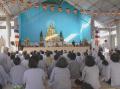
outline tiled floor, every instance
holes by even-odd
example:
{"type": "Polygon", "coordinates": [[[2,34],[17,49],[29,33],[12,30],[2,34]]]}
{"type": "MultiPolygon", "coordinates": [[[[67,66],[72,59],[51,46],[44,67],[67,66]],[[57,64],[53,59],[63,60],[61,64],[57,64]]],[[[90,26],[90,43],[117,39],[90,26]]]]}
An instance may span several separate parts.
{"type": "MultiPolygon", "coordinates": [[[[120,89],[120,88],[112,88],[108,85],[104,83],[102,83],[101,86],[102,86],[101,89],[120,89]]],[[[5,88],[3,89],[11,89],[13,88],[9,85],[5,88]]],[[[80,87],[75,87],[77,88],[71,88],[74,89],[80,89],[80,87]]]]}

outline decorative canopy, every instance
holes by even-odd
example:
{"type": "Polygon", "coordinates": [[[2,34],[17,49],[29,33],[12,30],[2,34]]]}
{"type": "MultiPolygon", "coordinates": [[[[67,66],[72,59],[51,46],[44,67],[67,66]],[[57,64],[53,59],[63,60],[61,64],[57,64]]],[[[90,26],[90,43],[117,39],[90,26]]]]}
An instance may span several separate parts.
{"type": "Polygon", "coordinates": [[[120,0],[0,0],[0,16],[4,14],[3,12],[6,12],[4,13],[13,17],[18,15],[20,13],[32,7],[32,6],[36,6],[36,7],[40,5],[42,4],[40,3],[44,3],[46,2],[47,4],[51,3],[60,5],[63,1],[67,1],[70,4],[75,7],[79,10],[82,12],[80,13],[85,13],[89,14],[94,15],[95,20],[96,20],[100,22],[105,24],[109,24],[113,22],[116,19],[120,19],[120,0]]]}

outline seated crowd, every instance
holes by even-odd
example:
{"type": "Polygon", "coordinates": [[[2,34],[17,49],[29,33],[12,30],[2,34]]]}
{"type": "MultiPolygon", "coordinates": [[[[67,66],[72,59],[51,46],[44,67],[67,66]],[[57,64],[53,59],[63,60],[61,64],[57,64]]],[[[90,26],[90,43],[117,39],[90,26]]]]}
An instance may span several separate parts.
{"type": "Polygon", "coordinates": [[[101,50],[97,51],[94,49],[90,50],[90,52],[86,51],[85,53],[76,52],[72,51],[67,52],[66,50],[57,51],[57,50],[53,52],[51,51],[47,51],[45,52],[41,50],[39,52],[35,51],[34,51],[29,54],[26,51],[22,52],[22,51],[14,53],[9,53],[7,47],[5,50],[4,48],[4,53],[0,53],[0,89],[3,89],[6,85],[11,84],[13,87],[13,89],[72,89],[72,87],[80,86],[81,89],[100,89],[101,87],[101,82],[103,82],[107,83],[111,85],[111,87],[120,87],[120,69],[119,71],[120,65],[120,60],[119,62],[120,56],[120,50],[110,51],[109,55],[110,56],[106,58],[101,50]]]}

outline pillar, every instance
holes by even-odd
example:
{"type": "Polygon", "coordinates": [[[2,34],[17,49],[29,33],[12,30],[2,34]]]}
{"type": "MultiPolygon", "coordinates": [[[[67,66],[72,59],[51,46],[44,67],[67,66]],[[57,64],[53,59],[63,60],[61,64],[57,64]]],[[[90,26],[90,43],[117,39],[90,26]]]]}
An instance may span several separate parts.
{"type": "Polygon", "coordinates": [[[113,43],[112,36],[112,29],[111,28],[107,30],[109,30],[109,36],[108,36],[110,48],[111,50],[113,48],[112,41],[113,43]]]}
{"type": "Polygon", "coordinates": [[[91,19],[91,37],[93,41],[94,37],[95,27],[94,21],[96,20],[94,20],[95,16],[92,16],[91,19]]]}
{"type": "Polygon", "coordinates": [[[14,20],[14,24],[15,36],[15,46],[18,47],[19,41],[19,34],[18,29],[19,31],[18,26],[19,26],[18,22],[18,18],[15,18],[14,20]]]}
{"type": "Polygon", "coordinates": [[[6,47],[10,47],[10,40],[11,32],[11,28],[10,17],[8,15],[6,18],[6,33],[7,31],[6,40],[6,47]]]}
{"type": "Polygon", "coordinates": [[[117,42],[117,46],[120,50],[120,23],[119,21],[116,25],[116,32],[117,42]]]}
{"type": "Polygon", "coordinates": [[[96,44],[95,46],[95,27],[94,23],[95,19],[94,21],[95,16],[92,16],[91,19],[91,44],[92,48],[95,48],[96,44]]]}

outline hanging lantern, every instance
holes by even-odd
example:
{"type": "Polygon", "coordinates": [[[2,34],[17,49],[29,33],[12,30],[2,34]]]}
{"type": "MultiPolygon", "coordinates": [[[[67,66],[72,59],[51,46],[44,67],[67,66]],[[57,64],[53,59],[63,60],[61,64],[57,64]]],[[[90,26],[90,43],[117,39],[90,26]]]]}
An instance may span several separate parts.
{"type": "Polygon", "coordinates": [[[115,15],[114,14],[113,10],[111,13],[110,11],[111,15],[115,15]]]}
{"type": "Polygon", "coordinates": [[[95,38],[100,38],[100,36],[96,35],[95,38]]]}
{"type": "Polygon", "coordinates": [[[74,6],[74,2],[71,1],[70,3],[69,1],[70,5],[74,6]]]}
{"type": "Polygon", "coordinates": [[[14,4],[16,3],[16,0],[14,0],[10,1],[14,4]]]}
{"type": "Polygon", "coordinates": [[[80,9],[80,12],[84,12],[84,10],[82,9],[80,9]]]}
{"type": "Polygon", "coordinates": [[[18,0],[22,3],[24,3],[24,0],[18,0]]]}
{"type": "Polygon", "coordinates": [[[35,8],[38,8],[39,7],[39,3],[34,3],[35,8]]]}
{"type": "Polygon", "coordinates": [[[120,12],[117,12],[117,15],[120,16],[120,12]]]}
{"type": "Polygon", "coordinates": [[[78,7],[79,5],[78,1],[77,0],[74,2],[74,6],[78,7]]]}
{"type": "Polygon", "coordinates": [[[99,14],[95,13],[94,12],[94,16],[97,16],[99,14]]]}
{"type": "Polygon", "coordinates": [[[99,39],[95,38],[95,45],[98,46],[99,46],[99,39]]]}
{"type": "Polygon", "coordinates": [[[32,7],[32,2],[29,1],[28,3],[27,1],[28,7],[32,7]]]}
{"type": "Polygon", "coordinates": [[[95,45],[98,46],[99,46],[99,38],[100,38],[99,34],[99,30],[97,29],[96,28],[95,35],[95,45]]]}
{"type": "Polygon", "coordinates": [[[97,16],[97,12],[96,10],[92,13],[96,16],[97,16]]]}
{"type": "Polygon", "coordinates": [[[47,5],[45,4],[42,5],[43,10],[47,10],[47,5]]]}
{"type": "Polygon", "coordinates": [[[62,12],[62,7],[58,7],[58,11],[61,12],[62,12]]]}
{"type": "Polygon", "coordinates": [[[98,32],[100,31],[96,30],[96,34],[100,33],[98,32]]]}
{"type": "Polygon", "coordinates": [[[67,8],[66,9],[67,14],[70,14],[70,10],[71,9],[67,8]]]}
{"type": "Polygon", "coordinates": [[[77,14],[78,12],[78,10],[76,9],[74,9],[74,14],[77,14]]]}
{"type": "Polygon", "coordinates": [[[54,6],[52,6],[54,5],[50,6],[50,9],[53,13],[54,9],[54,6]]]}

